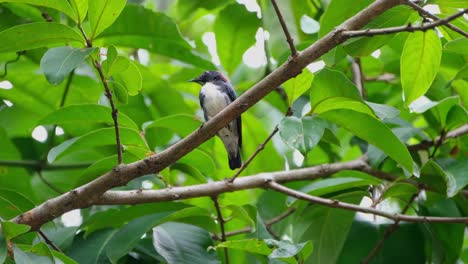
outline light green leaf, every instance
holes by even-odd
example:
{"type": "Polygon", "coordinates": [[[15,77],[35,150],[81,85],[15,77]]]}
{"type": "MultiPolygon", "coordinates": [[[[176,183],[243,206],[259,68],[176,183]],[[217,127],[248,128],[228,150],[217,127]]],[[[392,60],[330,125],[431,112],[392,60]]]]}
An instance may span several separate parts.
{"type": "Polygon", "coordinates": [[[220,243],[215,247],[218,248],[226,248],[237,249],[245,251],[252,253],[264,255],[266,256],[271,254],[273,250],[273,249],[269,248],[265,241],[264,240],[254,239],[244,239],[240,240],[233,240],[220,243]]]}
{"type": "Polygon", "coordinates": [[[293,116],[283,118],[279,125],[279,132],[281,137],[285,143],[291,147],[296,149],[300,151],[304,156],[318,144],[324,133],[325,128],[327,127],[327,123],[322,119],[318,118],[305,117],[301,119],[293,116]]]}
{"type": "Polygon", "coordinates": [[[185,137],[201,126],[202,122],[196,116],[187,114],[178,114],[174,115],[168,116],[158,119],[145,128],[145,130],[148,130],[156,128],[166,128],[170,129],[182,137],[185,137]]]}
{"type": "Polygon", "coordinates": [[[74,42],[83,43],[83,37],[76,31],[70,27],[62,24],[50,22],[39,22],[37,23],[33,23],[18,25],[0,32],[0,38],[2,41],[2,45],[0,45],[0,53],[7,52],[15,52],[43,47],[48,45],[57,44],[65,44],[68,42],[74,42]]]}
{"type": "Polygon", "coordinates": [[[430,0],[426,3],[431,4],[435,4],[445,8],[445,7],[462,8],[466,8],[467,4],[465,0],[430,0]]]}
{"type": "Polygon", "coordinates": [[[164,257],[168,264],[186,263],[199,264],[217,264],[221,263],[218,259],[215,251],[209,251],[208,248],[213,246],[213,242],[208,232],[205,230],[195,226],[179,223],[169,222],[158,226],[153,229],[153,243],[154,247],[159,254],[164,257]]]}
{"type": "Polygon", "coordinates": [[[435,78],[440,66],[442,51],[440,40],[434,30],[429,30],[424,32],[417,31],[410,34],[405,42],[400,61],[401,77],[402,86],[404,93],[405,102],[407,106],[412,102],[427,92],[435,78]]]}
{"type": "MultiPolygon", "coordinates": [[[[38,124],[67,124],[72,123],[76,124],[77,122],[88,123],[104,123],[109,125],[113,124],[113,120],[111,116],[111,108],[100,105],[92,104],[83,104],[81,105],[73,105],[61,108],[51,113],[38,122],[38,124]]],[[[119,113],[118,117],[119,121],[119,126],[131,128],[138,130],[138,127],[133,120],[123,113],[119,113]]]]}
{"type": "Polygon", "coordinates": [[[242,61],[242,57],[245,51],[251,46],[255,44],[255,35],[260,25],[260,19],[253,13],[246,10],[245,6],[235,3],[225,7],[217,16],[214,24],[214,28],[218,54],[223,68],[230,74],[232,74],[242,61]]]}
{"type": "Polygon", "coordinates": [[[330,97],[319,103],[315,106],[314,113],[319,114],[330,110],[337,109],[348,109],[367,114],[373,117],[376,117],[372,109],[368,105],[361,101],[346,97],[330,97]]]}
{"type": "Polygon", "coordinates": [[[400,164],[405,169],[412,173],[413,171],[413,161],[406,147],[392,132],[388,127],[377,119],[366,114],[347,109],[337,109],[328,111],[319,115],[321,117],[337,124],[345,128],[357,136],[363,139],[377,147],[400,164]]]}
{"type": "Polygon", "coordinates": [[[88,17],[90,24],[91,29],[91,33],[89,38],[92,40],[112,24],[119,16],[125,6],[126,0],[93,0],[89,1],[88,12],[88,17]]]}
{"type": "Polygon", "coordinates": [[[41,60],[41,68],[45,75],[48,81],[53,85],[57,85],[61,83],[66,77],[66,76],[83,62],[84,62],[91,53],[97,49],[95,48],[74,48],[66,46],[67,47],[60,47],[49,49],[44,55],[41,60]]]}
{"type": "Polygon", "coordinates": [[[343,97],[358,101],[362,101],[358,90],[352,82],[342,73],[338,71],[333,70],[326,68],[316,73],[313,80],[310,95],[311,106],[313,111],[318,104],[327,99],[334,97],[343,97]]]}
{"type": "Polygon", "coordinates": [[[18,236],[27,232],[31,229],[31,226],[23,224],[19,224],[12,222],[3,222],[1,223],[2,229],[2,231],[6,239],[6,240],[10,240],[18,236]]]}
{"type": "Polygon", "coordinates": [[[116,47],[113,45],[109,45],[106,56],[107,58],[102,64],[102,68],[106,77],[107,78],[111,76],[115,64],[116,66],[116,72],[120,72],[128,68],[129,60],[125,60],[125,57],[119,56],[116,47]],[[123,61],[119,63],[118,63],[117,60],[123,61]]]}
{"type": "MultiPolygon", "coordinates": [[[[76,15],[76,22],[81,23],[85,19],[88,9],[88,0],[70,0],[70,3],[76,15]]],[[[60,1],[63,2],[65,1],[60,1]]]]}
{"type": "MultiPolygon", "coordinates": [[[[128,60],[128,67],[124,70],[117,73],[116,70],[112,77],[114,82],[118,83],[124,87],[125,87],[129,95],[132,96],[137,95],[141,91],[142,87],[142,77],[140,72],[138,68],[134,62],[123,57],[119,56],[118,58],[123,58],[128,60]]],[[[114,66],[117,64],[117,63],[114,63],[114,66]]]]}
{"type": "Polygon", "coordinates": [[[468,38],[459,38],[452,41],[448,42],[444,45],[444,50],[445,50],[460,54],[461,55],[468,55],[468,48],[467,50],[468,44],[468,38]]]}
{"type": "Polygon", "coordinates": [[[146,49],[152,52],[158,53],[193,65],[205,69],[215,69],[213,64],[197,55],[192,51],[193,49],[181,35],[176,25],[172,19],[162,12],[154,12],[139,5],[128,4],[124,9],[122,13],[116,21],[99,36],[106,43],[110,43],[115,45],[146,49]]]}
{"type": "Polygon", "coordinates": [[[68,1],[60,0],[0,0],[0,3],[10,2],[11,3],[21,3],[47,7],[55,9],[60,11],[64,13],[68,16],[72,18],[76,21],[77,21],[77,16],[74,10],[70,5],[68,1]]]}
{"type": "Polygon", "coordinates": [[[314,77],[312,73],[309,70],[305,69],[302,72],[302,73],[291,79],[290,79],[283,84],[285,90],[288,96],[288,102],[291,107],[293,103],[297,98],[298,98],[311,87],[311,84],[314,77]]]}

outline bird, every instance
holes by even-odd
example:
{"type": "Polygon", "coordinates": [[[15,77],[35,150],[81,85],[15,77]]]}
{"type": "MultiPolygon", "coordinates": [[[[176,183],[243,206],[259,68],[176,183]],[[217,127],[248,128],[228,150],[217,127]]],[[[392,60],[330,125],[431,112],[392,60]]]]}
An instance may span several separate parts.
{"type": "MultiPolygon", "coordinates": [[[[221,111],[236,99],[236,94],[228,79],[221,73],[217,71],[204,71],[201,75],[189,81],[200,84],[202,86],[199,94],[200,105],[204,114],[205,121],[208,121],[221,111]]],[[[241,116],[232,121],[225,127],[220,130],[217,134],[222,141],[228,153],[229,166],[231,170],[234,170],[241,167],[242,163],[240,155],[242,144],[242,127],[241,116]]]]}

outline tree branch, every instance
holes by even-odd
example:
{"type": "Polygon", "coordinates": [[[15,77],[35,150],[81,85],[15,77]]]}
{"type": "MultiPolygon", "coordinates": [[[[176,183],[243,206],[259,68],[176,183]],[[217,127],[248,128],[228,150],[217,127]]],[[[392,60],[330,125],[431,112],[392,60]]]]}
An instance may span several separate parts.
{"type": "MultiPolygon", "coordinates": [[[[264,97],[274,89],[289,79],[297,75],[309,64],[347,39],[342,32],[358,29],[369,23],[373,19],[394,6],[401,4],[405,0],[378,0],[373,2],[368,6],[314,43],[302,52],[292,61],[288,61],[249,89],[232,103],[190,135],[163,151],[139,161],[125,165],[120,165],[96,179],[65,194],[49,200],[12,220],[17,223],[28,224],[35,230],[45,223],[71,210],[90,206],[100,201],[103,193],[112,188],[125,185],[131,180],[144,175],[158,172],[169,166],[213,136],[221,129],[264,97]]],[[[237,185],[236,181],[231,185],[237,185]]]]}
{"type": "MultiPolygon", "coordinates": [[[[432,14],[421,7],[415,3],[410,0],[408,0],[404,3],[406,4],[414,9],[419,12],[420,15],[426,17],[430,18],[436,21],[440,20],[440,18],[432,14]]],[[[468,33],[450,23],[447,23],[443,25],[462,35],[466,37],[468,37],[468,33]]]]}
{"type": "Polygon", "coordinates": [[[266,183],[268,187],[274,190],[295,198],[319,204],[330,207],[343,209],[346,210],[371,214],[380,216],[397,221],[415,222],[436,223],[459,223],[468,224],[468,217],[442,217],[420,216],[413,216],[401,214],[395,214],[382,211],[369,207],[362,207],[357,205],[320,197],[309,195],[286,187],[272,180],[266,183]]]}
{"type": "MultiPolygon", "coordinates": [[[[437,144],[441,140],[441,136],[440,136],[435,139],[436,140],[430,141],[424,140],[417,144],[409,146],[408,149],[411,153],[416,151],[429,149],[431,147],[437,144]]],[[[463,135],[468,133],[468,125],[463,125],[463,126],[448,133],[444,136],[444,139],[454,138],[459,137],[463,135]]]]}
{"type": "Polygon", "coordinates": [[[111,114],[113,119],[116,138],[117,152],[118,165],[122,164],[122,150],[118,120],[118,111],[114,103],[112,94],[109,88],[107,80],[104,75],[101,65],[98,60],[94,60],[94,65],[98,72],[105,89],[105,94],[110,104],[112,110],[111,114]]]}
{"type": "Polygon", "coordinates": [[[364,87],[364,83],[365,79],[362,71],[361,62],[360,58],[352,58],[351,65],[352,70],[353,74],[353,81],[358,89],[364,101],[367,97],[366,91],[364,87]]]}
{"type": "Polygon", "coordinates": [[[349,38],[362,37],[364,36],[369,37],[379,35],[391,34],[396,33],[408,31],[408,32],[421,31],[425,31],[443,25],[447,25],[451,21],[467,13],[468,13],[468,8],[461,11],[443,19],[438,20],[419,26],[414,26],[410,24],[403,26],[393,27],[378,29],[371,29],[348,31],[343,32],[344,37],[349,38]]]}
{"type": "MultiPolygon", "coordinates": [[[[399,227],[400,220],[396,220],[395,223],[388,227],[385,232],[383,236],[377,243],[374,248],[370,251],[369,255],[360,263],[362,264],[368,264],[372,259],[378,252],[382,247],[384,243],[399,227]]],[[[401,213],[401,214],[405,214],[407,212],[411,205],[419,195],[420,191],[418,191],[412,196],[401,213]]]]}
{"type": "MultiPolygon", "coordinates": [[[[222,215],[220,207],[218,200],[218,196],[216,195],[214,196],[212,196],[212,198],[217,214],[217,218],[220,225],[221,235],[221,241],[223,242],[227,242],[226,237],[225,226],[224,228],[225,221],[222,215]]],[[[228,249],[227,247],[224,247],[224,252],[225,256],[226,264],[229,264],[229,260],[228,249]]]]}
{"type": "Polygon", "coordinates": [[[276,0],[271,0],[273,6],[276,12],[278,18],[281,25],[287,41],[289,45],[291,52],[292,59],[293,58],[297,56],[297,51],[294,45],[294,42],[291,36],[280,10],[276,2],[276,0]]]}

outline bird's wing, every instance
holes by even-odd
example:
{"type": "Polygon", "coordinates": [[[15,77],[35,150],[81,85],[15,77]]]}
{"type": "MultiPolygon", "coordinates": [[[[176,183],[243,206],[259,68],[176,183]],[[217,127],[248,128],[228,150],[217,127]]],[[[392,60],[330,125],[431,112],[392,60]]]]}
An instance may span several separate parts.
{"type": "MultiPolygon", "coordinates": [[[[225,85],[223,85],[223,86],[230,100],[230,102],[228,102],[228,104],[234,101],[237,97],[235,92],[231,85],[229,83],[225,85]]],[[[236,120],[236,124],[237,132],[239,136],[239,142],[238,142],[240,149],[242,146],[242,125],[241,116],[239,116],[236,120]]]]}
{"type": "Polygon", "coordinates": [[[206,113],[206,109],[204,107],[204,102],[205,96],[204,94],[200,92],[199,97],[200,105],[203,111],[204,115],[205,121],[208,121],[208,117],[206,113]]]}

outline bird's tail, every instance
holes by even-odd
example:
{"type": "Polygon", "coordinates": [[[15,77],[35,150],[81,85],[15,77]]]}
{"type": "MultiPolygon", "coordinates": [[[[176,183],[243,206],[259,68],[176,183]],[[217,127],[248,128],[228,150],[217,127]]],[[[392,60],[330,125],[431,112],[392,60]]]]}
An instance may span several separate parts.
{"type": "Polygon", "coordinates": [[[229,162],[229,166],[231,170],[233,170],[241,167],[242,163],[240,155],[240,150],[238,150],[232,155],[228,155],[229,162]]]}

